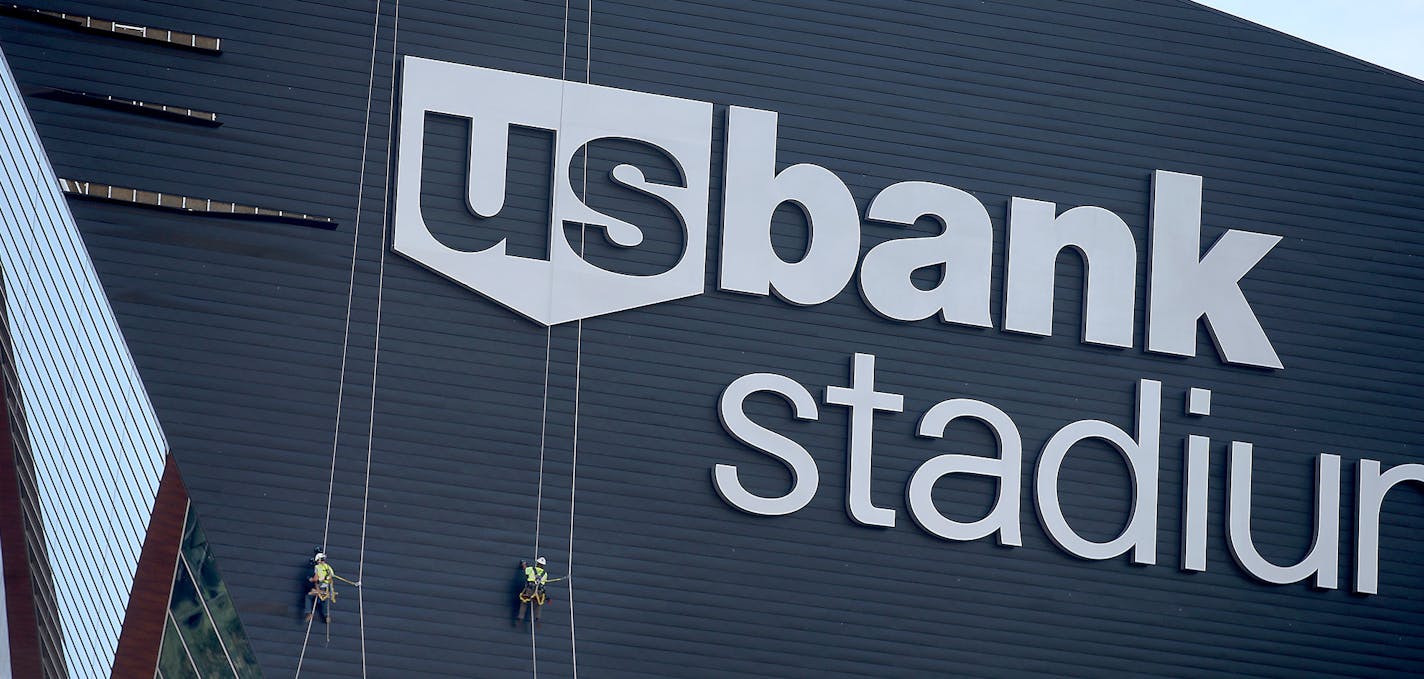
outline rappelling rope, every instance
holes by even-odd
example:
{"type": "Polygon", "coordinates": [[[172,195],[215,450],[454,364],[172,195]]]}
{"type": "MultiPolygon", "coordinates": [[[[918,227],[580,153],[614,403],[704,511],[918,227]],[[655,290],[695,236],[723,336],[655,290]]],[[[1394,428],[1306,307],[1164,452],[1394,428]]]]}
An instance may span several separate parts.
{"type": "Polygon", "coordinates": [[[362,514],[356,588],[357,594],[362,677],[367,677],[367,654],[364,621],[364,590],[361,586],[364,574],[364,560],[366,549],[367,525],[374,438],[374,419],[375,415],[384,290],[384,275],[387,247],[391,162],[393,156],[395,87],[396,83],[400,4],[400,0],[395,0],[392,36],[392,60],[388,110],[388,128],[382,206],[382,225],[378,274],[378,288],[368,424],[367,451],[362,506],[362,514]]]}
{"type": "MultiPolygon", "coordinates": [[[[580,318],[577,323],[574,414],[569,516],[568,572],[564,577],[554,581],[569,579],[570,636],[574,678],[578,677],[574,627],[572,564],[574,524],[574,498],[576,475],[583,322],[580,318]]],[[[541,417],[538,493],[536,500],[536,525],[533,554],[538,557],[541,532],[541,518],[547,431],[552,325],[546,328],[546,342],[543,399],[541,417]]],[[[565,0],[562,35],[559,129],[563,128],[565,93],[568,80],[568,50],[569,22],[571,13],[569,0],[565,0]]],[[[585,83],[591,83],[591,50],[592,0],[589,0],[585,60],[585,83]]],[[[536,625],[530,624],[530,635],[532,676],[538,678],[536,625]]],[[[582,184],[581,199],[587,199],[588,149],[586,145],[583,150],[582,184]]],[[[580,224],[580,257],[585,255],[587,224],[580,224]]],[[[555,162],[553,182],[562,181],[555,162]]],[[[551,215],[559,215],[557,204],[552,204],[551,215]]],[[[553,191],[553,203],[557,202],[558,191],[553,191]]],[[[550,238],[559,237],[557,231],[551,231],[550,238]]],[[[551,303],[554,292],[552,284],[550,288],[551,303]]]]}
{"type": "MultiPolygon", "coordinates": [[[[539,538],[541,527],[541,515],[547,424],[551,351],[552,326],[546,326],[546,345],[544,369],[543,399],[542,403],[538,479],[538,489],[536,501],[536,527],[533,554],[537,557],[539,550],[539,538]]],[[[532,623],[530,627],[531,657],[534,668],[534,675],[537,679],[537,643],[532,623]]]]}
{"type": "MultiPolygon", "coordinates": [[[[327,548],[334,490],[334,478],[344,397],[344,387],[349,346],[354,293],[354,285],[363,203],[371,108],[374,84],[374,76],[381,12],[381,1],[377,0],[374,17],[368,80],[368,87],[358,185],[357,209],[352,241],[348,285],[348,296],[345,316],[337,404],[332,445],[327,498],[321,551],[325,552],[327,548]]],[[[302,646],[294,677],[299,677],[315,616],[316,601],[308,618],[302,646]]]]}
{"type": "MultiPolygon", "coordinates": [[[[538,478],[536,505],[536,523],[533,556],[538,558],[542,526],[541,521],[547,430],[550,374],[551,370],[552,325],[547,325],[544,372],[543,398],[542,402],[538,478]]],[[[559,127],[562,130],[567,71],[568,39],[568,24],[570,13],[569,0],[565,0],[561,44],[561,77],[559,127]]],[[[555,139],[556,152],[551,174],[551,200],[550,213],[552,219],[557,219],[559,170],[557,159],[557,135],[555,139]]],[[[529,624],[532,677],[538,678],[536,624],[529,624]]],[[[532,619],[537,617],[537,608],[532,606],[528,612],[532,619]]],[[[552,281],[549,290],[549,300],[552,307],[554,291],[552,281]]],[[[551,240],[560,235],[551,227],[549,236],[551,240]]],[[[522,612],[520,617],[521,623],[524,617],[522,612]]]]}
{"type": "MultiPolygon", "coordinates": [[[[571,662],[574,679],[577,679],[577,659],[574,617],[574,584],[572,578],[573,571],[575,499],[578,446],[578,432],[580,408],[583,320],[581,317],[577,322],[575,374],[575,384],[570,482],[568,555],[566,563],[566,578],[568,578],[568,598],[571,662]]],[[[588,0],[585,70],[585,84],[591,84],[592,0],[588,0]]],[[[582,178],[582,200],[587,201],[589,147],[585,145],[582,178]]],[[[586,224],[580,224],[580,257],[585,258],[586,224]]]]}
{"type": "Polygon", "coordinates": [[[537,557],[539,550],[539,539],[541,518],[543,475],[546,443],[551,349],[552,326],[546,326],[546,337],[545,358],[543,378],[543,396],[541,414],[538,489],[536,501],[536,527],[533,553],[537,557]]]}

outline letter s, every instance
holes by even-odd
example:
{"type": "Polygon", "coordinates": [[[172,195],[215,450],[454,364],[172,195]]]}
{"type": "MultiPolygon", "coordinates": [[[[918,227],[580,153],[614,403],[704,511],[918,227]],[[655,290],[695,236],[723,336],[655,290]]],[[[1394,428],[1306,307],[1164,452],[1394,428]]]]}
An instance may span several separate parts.
{"type": "Polygon", "coordinates": [[[743,408],[744,400],[751,394],[764,391],[777,394],[790,403],[795,417],[802,420],[818,420],[816,401],[803,386],[788,377],[769,373],[754,373],[740,377],[727,386],[719,400],[719,416],[724,429],[741,443],[772,456],[787,466],[792,476],[792,487],[786,495],[775,498],[766,498],[749,493],[739,482],[736,466],[717,463],[713,470],[714,486],[720,497],[730,505],[747,513],[771,516],[790,514],[806,506],[816,493],[819,483],[819,472],[813,457],[800,445],[749,420],[743,408]]]}

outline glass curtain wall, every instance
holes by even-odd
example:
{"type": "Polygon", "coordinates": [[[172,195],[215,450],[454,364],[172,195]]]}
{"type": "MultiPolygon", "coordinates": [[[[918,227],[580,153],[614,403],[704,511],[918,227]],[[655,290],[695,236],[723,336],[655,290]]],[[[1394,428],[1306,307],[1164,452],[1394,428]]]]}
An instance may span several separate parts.
{"type": "Polygon", "coordinates": [[[175,568],[173,586],[156,677],[162,679],[234,677],[238,679],[260,678],[262,674],[202,530],[190,503],[185,519],[182,542],[175,568]]]}

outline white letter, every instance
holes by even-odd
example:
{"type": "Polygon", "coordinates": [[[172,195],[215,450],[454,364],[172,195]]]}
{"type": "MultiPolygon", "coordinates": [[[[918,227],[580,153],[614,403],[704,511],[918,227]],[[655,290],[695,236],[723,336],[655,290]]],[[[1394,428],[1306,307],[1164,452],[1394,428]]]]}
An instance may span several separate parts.
{"type": "MultiPolygon", "coordinates": [[[[1207,567],[1207,511],[1209,499],[1209,452],[1210,438],[1192,435],[1188,439],[1185,454],[1183,488],[1182,571],[1205,571],[1207,567]]],[[[1188,415],[1202,417],[1210,415],[1212,391],[1192,386],[1186,400],[1186,411],[1188,415]]]]}
{"type": "Polygon", "coordinates": [[[1161,385],[1159,381],[1139,380],[1136,441],[1117,427],[1102,421],[1084,420],[1071,423],[1060,429],[1045,445],[1038,465],[1035,496],[1040,517],[1048,536],[1062,549],[1082,558],[1099,560],[1116,557],[1131,549],[1133,563],[1155,564],[1156,544],[1161,385]],[[1127,462],[1132,478],[1134,493],[1132,512],[1125,528],[1117,538],[1105,543],[1092,542],[1081,537],[1067,523],[1058,500],[1058,477],[1062,462],[1071,446],[1087,438],[1102,439],[1118,449],[1127,462]]]}
{"type": "Polygon", "coordinates": [[[748,493],[739,483],[736,466],[716,464],[713,471],[714,485],[720,497],[729,504],[748,513],[763,515],[785,515],[803,508],[815,495],[819,481],[818,469],[812,456],[800,445],[751,421],[743,411],[743,403],[750,394],[763,391],[777,394],[793,405],[794,417],[803,420],[818,419],[817,407],[811,394],[797,382],[779,374],[753,373],[739,378],[727,386],[719,401],[719,414],[723,427],[737,440],[750,447],[769,454],[787,466],[792,476],[792,488],[786,495],[778,498],[765,498],[748,493]]]}
{"type": "Polygon", "coordinates": [[[1205,571],[1207,566],[1207,553],[1206,549],[1207,527],[1209,452],[1210,438],[1190,434],[1186,447],[1184,467],[1182,549],[1182,571],[1205,571]]]}
{"type": "Polygon", "coordinates": [[[777,116],[776,112],[732,106],[728,115],[720,285],[721,289],[766,296],[770,287],[782,300],[799,305],[815,305],[835,297],[851,279],[859,256],[860,238],[859,212],[848,188],[829,170],[812,164],[798,164],[775,173],[777,116]],[[791,264],[780,259],[772,247],[770,229],[773,213],[783,202],[792,202],[806,214],[810,235],[805,257],[791,264]]]}
{"type": "Polygon", "coordinates": [[[931,438],[941,438],[947,425],[956,418],[965,417],[976,419],[988,425],[998,439],[1001,458],[994,459],[977,456],[952,454],[941,455],[927,461],[916,470],[907,487],[907,503],[912,517],[925,531],[949,540],[975,540],[997,532],[999,545],[1022,545],[1019,520],[1022,447],[1020,434],[1009,416],[996,407],[977,400],[956,399],[942,402],[932,407],[921,419],[918,435],[931,438]],[[985,518],[969,523],[963,523],[945,517],[936,510],[932,497],[933,486],[940,478],[953,473],[998,477],[999,481],[998,500],[985,518]]]}
{"type": "Polygon", "coordinates": [[[945,229],[939,236],[896,239],[879,244],[867,253],[861,265],[860,287],[863,298],[871,309],[888,318],[905,321],[917,321],[939,313],[944,322],[991,328],[989,305],[993,234],[989,216],[982,204],[970,194],[952,187],[925,182],[902,182],[886,188],[875,197],[867,211],[867,219],[911,226],[922,216],[934,217],[945,229]],[[933,290],[919,290],[910,279],[916,269],[944,265],[945,276],[933,290]]]}
{"type": "Polygon", "coordinates": [[[1268,583],[1289,584],[1303,580],[1314,573],[1316,588],[1333,589],[1337,587],[1340,487],[1340,459],[1338,455],[1321,454],[1317,461],[1317,512],[1313,544],[1308,554],[1297,564],[1287,567],[1277,566],[1264,559],[1255,548],[1251,536],[1251,506],[1252,444],[1233,441],[1230,450],[1227,511],[1228,515],[1227,533],[1230,550],[1237,563],[1250,574],[1268,583]]]}
{"type": "Polygon", "coordinates": [[[1395,486],[1406,481],[1424,483],[1424,464],[1405,464],[1396,466],[1381,475],[1379,461],[1362,459],[1358,467],[1356,575],[1354,591],[1358,593],[1376,594],[1378,589],[1378,573],[1380,514],[1385,495],[1395,486]]]}
{"type": "Polygon", "coordinates": [[[1282,364],[1240,288],[1239,282],[1283,237],[1231,229],[1221,236],[1204,257],[1200,255],[1202,177],[1158,170],[1154,173],[1151,226],[1151,249],[1147,336],[1147,351],[1191,357],[1196,355],[1197,320],[1204,317],[1217,348],[1226,362],[1281,369],[1282,364]]]}
{"type": "Polygon", "coordinates": [[[1113,213],[1103,208],[1087,206],[1074,208],[1056,217],[1056,206],[1052,203],[1015,197],[1011,201],[1004,328],[1008,330],[1046,336],[1052,331],[1056,255],[1065,247],[1074,247],[1084,258],[1086,283],[1083,299],[1082,342],[1121,347],[1132,347],[1137,256],[1135,242],[1127,225],[1113,213]]]}
{"type": "Polygon", "coordinates": [[[850,388],[827,386],[825,401],[829,404],[849,406],[850,410],[847,491],[846,503],[848,513],[855,522],[865,525],[893,527],[895,522],[895,510],[874,506],[871,498],[873,414],[876,410],[899,412],[903,411],[903,395],[879,392],[874,389],[874,355],[855,353],[850,388]]]}

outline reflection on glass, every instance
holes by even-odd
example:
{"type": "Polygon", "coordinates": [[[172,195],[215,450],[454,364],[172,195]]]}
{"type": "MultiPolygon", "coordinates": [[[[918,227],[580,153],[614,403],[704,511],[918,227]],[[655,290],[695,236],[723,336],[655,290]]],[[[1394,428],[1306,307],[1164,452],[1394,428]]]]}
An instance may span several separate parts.
{"type": "Polygon", "coordinates": [[[191,506],[187,514],[170,604],[171,623],[165,634],[159,668],[164,677],[194,676],[188,656],[196,663],[203,677],[232,677],[235,669],[239,679],[260,678],[262,675],[231,600],[191,506]],[[179,641],[179,634],[187,647],[187,654],[179,641]]]}
{"type": "Polygon", "coordinates": [[[241,677],[260,677],[261,673],[239,618],[218,569],[196,515],[190,506],[186,521],[182,551],[185,560],[196,577],[198,587],[203,596],[214,625],[222,636],[233,666],[241,677]]]}
{"type": "Polygon", "coordinates": [[[177,629],[171,617],[165,616],[166,621],[158,665],[158,671],[164,679],[201,679],[195,671],[183,646],[177,629]]]}
{"type": "Polygon", "coordinates": [[[194,582],[181,563],[175,578],[170,607],[170,612],[179,629],[191,657],[207,677],[233,677],[227,655],[212,623],[205,611],[194,582]]]}

